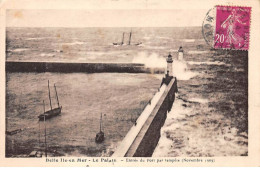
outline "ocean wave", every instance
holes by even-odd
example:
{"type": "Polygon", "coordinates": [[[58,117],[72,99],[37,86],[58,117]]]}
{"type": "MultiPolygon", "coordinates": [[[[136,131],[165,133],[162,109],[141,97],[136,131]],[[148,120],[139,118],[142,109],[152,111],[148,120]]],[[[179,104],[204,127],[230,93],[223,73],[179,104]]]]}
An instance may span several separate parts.
{"type": "Polygon", "coordinates": [[[191,98],[189,99],[188,100],[188,101],[200,103],[204,104],[208,103],[208,100],[207,99],[197,98],[191,98]]]}
{"type": "Polygon", "coordinates": [[[80,45],[87,44],[85,42],[75,41],[77,42],[65,43],[62,44],[66,45],[80,45]]]}
{"type": "Polygon", "coordinates": [[[188,54],[202,54],[209,53],[209,51],[188,51],[188,54]]]}
{"type": "Polygon", "coordinates": [[[112,55],[116,55],[122,57],[124,57],[124,54],[131,52],[132,51],[124,50],[124,52],[120,51],[112,51],[110,50],[105,52],[101,51],[91,51],[83,52],[85,51],[81,52],[85,54],[88,56],[92,55],[95,56],[112,55]]]}
{"type": "Polygon", "coordinates": [[[193,65],[226,65],[226,63],[218,61],[210,62],[211,61],[206,62],[202,62],[188,61],[188,64],[193,65]]]}
{"type": "Polygon", "coordinates": [[[166,37],[155,37],[159,39],[164,39],[168,40],[172,38],[166,37]]]}
{"type": "Polygon", "coordinates": [[[198,75],[197,74],[197,73],[190,71],[189,70],[186,63],[184,61],[180,61],[176,60],[173,63],[173,74],[176,78],[177,77],[178,80],[188,80],[198,75]]]}
{"type": "MultiPolygon", "coordinates": [[[[176,98],[176,99],[171,110],[167,115],[167,118],[164,125],[161,129],[161,136],[152,156],[155,157],[191,157],[226,156],[239,156],[243,154],[247,153],[247,134],[243,135],[239,135],[238,129],[231,126],[231,120],[224,118],[223,114],[218,114],[209,112],[208,107],[203,105],[204,109],[195,109],[191,104],[191,107],[183,107],[184,102],[180,99],[176,98]],[[206,111],[207,115],[202,111],[206,111]]],[[[194,101],[201,101],[201,98],[194,98],[194,101]]],[[[207,102],[203,99],[202,101],[207,102]]]]}
{"type": "Polygon", "coordinates": [[[8,51],[15,52],[21,52],[29,50],[30,49],[24,48],[20,48],[11,50],[8,51]]]}
{"type": "MultiPolygon", "coordinates": [[[[148,54],[147,52],[140,52],[133,58],[132,63],[141,63],[145,64],[146,67],[151,68],[167,68],[167,64],[165,59],[164,57],[160,57],[157,53],[148,54]]],[[[188,80],[198,75],[196,74],[198,73],[193,72],[188,69],[187,65],[184,61],[174,60],[173,65],[172,63],[173,75],[179,80],[188,80]]]]}
{"type": "Polygon", "coordinates": [[[52,53],[47,54],[45,53],[41,53],[40,56],[43,57],[52,57],[56,55],[52,53]]]}
{"type": "Polygon", "coordinates": [[[166,49],[168,47],[162,46],[142,46],[145,47],[147,49],[166,49]]]}
{"type": "Polygon", "coordinates": [[[166,64],[165,58],[161,57],[156,53],[148,54],[150,53],[144,52],[140,52],[133,58],[132,63],[141,63],[145,64],[146,67],[153,68],[166,68],[167,62],[166,64]]]}
{"type": "Polygon", "coordinates": [[[86,44],[86,42],[76,41],[75,42],[61,43],[51,43],[54,45],[65,45],[70,46],[77,45],[81,45],[86,44]]]}
{"type": "Polygon", "coordinates": [[[28,38],[24,40],[37,40],[50,39],[54,37],[38,37],[36,38],[28,38]]]}
{"type": "Polygon", "coordinates": [[[184,39],[181,41],[188,42],[195,42],[195,39],[184,39]]]}
{"type": "Polygon", "coordinates": [[[180,100],[178,99],[177,98],[173,104],[171,111],[167,114],[167,118],[164,125],[161,129],[161,136],[156,148],[155,148],[154,152],[152,156],[154,157],[175,156],[179,156],[179,153],[173,153],[174,152],[174,148],[177,144],[178,149],[183,147],[183,140],[178,140],[178,139],[173,142],[174,135],[173,137],[174,132],[183,127],[183,122],[185,121],[183,118],[190,113],[191,113],[191,109],[189,108],[185,108],[181,105],[184,103],[180,100]],[[172,153],[168,153],[171,152],[173,152],[172,153]]]}

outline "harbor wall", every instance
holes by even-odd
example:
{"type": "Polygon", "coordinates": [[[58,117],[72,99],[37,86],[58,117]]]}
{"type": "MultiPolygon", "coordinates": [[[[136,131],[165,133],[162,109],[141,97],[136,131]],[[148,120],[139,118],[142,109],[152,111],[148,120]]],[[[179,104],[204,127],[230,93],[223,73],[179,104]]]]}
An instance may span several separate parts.
{"type": "Polygon", "coordinates": [[[167,114],[171,109],[173,103],[175,99],[175,93],[178,91],[177,86],[177,82],[176,78],[172,78],[168,84],[168,85],[164,83],[161,87],[159,92],[157,92],[152,100],[156,100],[149,105],[148,105],[139,117],[137,121],[137,124],[133,126],[120,144],[117,148],[112,157],[149,157],[153,155],[154,150],[157,145],[160,138],[160,134],[161,128],[166,120],[167,114]]]}
{"type": "Polygon", "coordinates": [[[32,62],[12,61],[6,61],[6,72],[49,72],[70,73],[81,72],[90,73],[111,72],[115,72],[136,73],[164,73],[164,69],[162,68],[147,68],[144,64],[134,63],[82,63],[60,62],[32,62]]]}

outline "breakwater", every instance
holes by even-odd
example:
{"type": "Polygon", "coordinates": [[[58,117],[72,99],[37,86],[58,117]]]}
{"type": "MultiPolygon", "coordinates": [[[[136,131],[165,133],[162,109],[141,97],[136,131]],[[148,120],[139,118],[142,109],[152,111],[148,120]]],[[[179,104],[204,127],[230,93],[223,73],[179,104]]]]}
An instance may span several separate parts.
{"type": "Polygon", "coordinates": [[[54,72],[69,73],[82,72],[91,73],[112,72],[138,73],[164,73],[164,69],[162,68],[147,68],[144,64],[134,63],[84,63],[62,62],[32,62],[10,61],[6,61],[6,71],[9,72],[54,72]]]}
{"type": "Polygon", "coordinates": [[[135,125],[131,128],[112,156],[115,157],[148,157],[152,156],[154,150],[160,138],[160,132],[161,128],[166,120],[167,114],[171,109],[173,103],[175,99],[175,93],[178,91],[177,86],[177,82],[176,78],[169,78],[170,77],[163,79],[163,82],[160,88],[148,105],[146,107],[137,120],[135,125]]]}

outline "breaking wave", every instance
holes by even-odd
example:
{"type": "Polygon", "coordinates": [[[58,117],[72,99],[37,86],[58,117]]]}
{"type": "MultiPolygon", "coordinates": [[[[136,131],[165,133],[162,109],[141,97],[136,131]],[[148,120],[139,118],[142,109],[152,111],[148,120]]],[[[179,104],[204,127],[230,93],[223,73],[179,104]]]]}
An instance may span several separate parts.
{"type": "Polygon", "coordinates": [[[21,52],[29,50],[30,49],[24,48],[17,48],[19,49],[9,50],[12,52],[21,52]]]}
{"type": "Polygon", "coordinates": [[[210,62],[211,61],[205,62],[200,62],[188,61],[188,64],[193,65],[227,65],[223,62],[218,61],[210,62]]]}
{"type": "Polygon", "coordinates": [[[51,53],[50,54],[42,53],[41,53],[40,56],[43,57],[52,57],[56,55],[51,53]]]}
{"type": "Polygon", "coordinates": [[[188,51],[188,54],[201,54],[210,53],[208,51],[188,51]]]}
{"type": "Polygon", "coordinates": [[[195,39],[183,39],[184,42],[189,42],[187,43],[191,42],[195,42],[195,39]]]}
{"type": "Polygon", "coordinates": [[[52,39],[54,37],[39,37],[35,38],[28,38],[24,40],[39,40],[48,39],[52,39]]]}
{"type": "Polygon", "coordinates": [[[188,80],[196,76],[198,74],[189,70],[185,61],[183,61],[175,60],[173,63],[173,73],[175,77],[177,77],[178,80],[188,80]]]}
{"type": "MultiPolygon", "coordinates": [[[[154,152],[152,156],[155,157],[194,157],[203,156],[208,157],[213,156],[230,155],[234,156],[243,154],[247,152],[247,143],[248,139],[247,134],[243,133],[239,134],[237,128],[227,126],[231,123],[229,119],[225,119],[223,115],[220,115],[208,112],[206,116],[203,112],[195,112],[193,107],[187,107],[185,103],[181,100],[177,98],[175,101],[171,110],[167,115],[167,118],[164,125],[161,129],[161,137],[154,152]],[[205,144],[210,144],[210,148],[206,147],[205,148],[205,144]]],[[[194,98],[195,101],[200,101],[206,102],[206,100],[198,98],[196,99],[194,98]]],[[[189,101],[194,99],[188,99],[189,101]]]]}
{"type": "Polygon", "coordinates": [[[161,57],[156,53],[149,54],[146,52],[140,52],[133,58],[132,63],[141,63],[145,64],[146,67],[153,68],[166,68],[167,65],[166,62],[165,58],[161,57]]]}
{"type": "Polygon", "coordinates": [[[77,45],[81,45],[86,44],[86,42],[76,41],[74,42],[60,43],[52,43],[52,45],[65,45],[70,46],[77,45]]]}
{"type": "Polygon", "coordinates": [[[190,100],[188,101],[195,102],[199,103],[204,104],[208,103],[208,100],[207,99],[197,98],[190,98],[192,99],[188,99],[190,100]]]}
{"type": "MultiPolygon", "coordinates": [[[[167,65],[166,60],[164,57],[160,57],[157,53],[148,54],[147,52],[140,52],[133,58],[132,62],[135,63],[141,63],[145,64],[145,67],[152,68],[167,68],[167,65]]],[[[188,80],[196,76],[198,74],[189,70],[187,65],[185,61],[174,60],[173,63],[173,73],[175,77],[177,77],[178,80],[188,80]]]]}

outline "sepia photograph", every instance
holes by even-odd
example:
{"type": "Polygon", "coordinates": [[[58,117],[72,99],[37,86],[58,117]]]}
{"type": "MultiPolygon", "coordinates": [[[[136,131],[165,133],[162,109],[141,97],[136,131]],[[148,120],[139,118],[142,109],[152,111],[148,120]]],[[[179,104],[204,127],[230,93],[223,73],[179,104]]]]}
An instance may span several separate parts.
{"type": "MultiPolygon", "coordinates": [[[[223,50],[211,48],[204,40],[200,26],[174,27],[94,27],[88,28],[80,27],[34,27],[29,23],[23,23],[19,18],[35,15],[48,15],[49,11],[9,10],[7,14],[7,22],[11,24],[6,31],[6,157],[55,156],[158,156],[168,157],[185,156],[247,156],[248,134],[248,51],[223,50]],[[21,27],[17,24],[27,24],[29,27],[21,27]]],[[[55,11],[55,13],[62,14],[67,11],[55,11]]],[[[113,15],[115,11],[107,11],[113,15]]],[[[137,14],[137,10],[132,13],[137,14]]]]}
{"type": "Polygon", "coordinates": [[[252,6],[240,6],[222,3],[213,6],[211,2],[200,8],[185,7],[180,5],[172,9],[152,8],[157,4],[150,3],[152,7],[125,9],[121,8],[87,9],[44,9],[31,7],[21,8],[14,7],[5,10],[4,42],[5,41],[3,106],[4,128],[2,136],[4,146],[3,157],[12,160],[28,158],[33,161],[42,159],[45,163],[62,162],[88,162],[95,163],[94,158],[101,158],[100,162],[120,163],[131,162],[141,163],[143,161],[135,158],[149,158],[145,162],[165,162],[210,163],[214,165],[215,157],[247,159],[254,154],[249,149],[250,133],[255,133],[250,124],[249,114],[255,108],[250,106],[250,62],[249,52],[256,43],[252,43],[252,6]]]}

